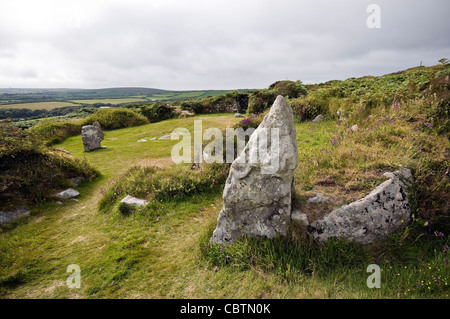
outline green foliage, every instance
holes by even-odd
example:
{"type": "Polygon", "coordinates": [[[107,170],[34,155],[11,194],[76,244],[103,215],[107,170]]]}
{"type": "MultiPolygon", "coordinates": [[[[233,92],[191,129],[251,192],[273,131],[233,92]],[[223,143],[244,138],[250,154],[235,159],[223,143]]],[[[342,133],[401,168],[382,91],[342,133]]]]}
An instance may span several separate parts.
{"type": "Polygon", "coordinates": [[[300,80],[296,81],[297,82],[286,80],[284,81],[278,81],[274,83],[269,86],[269,90],[272,90],[276,91],[276,95],[281,95],[288,99],[291,98],[296,98],[307,94],[307,90],[300,80]]]}
{"type": "Polygon", "coordinates": [[[438,62],[444,65],[446,65],[450,64],[450,60],[447,58],[443,58],[438,61],[438,62]]]}
{"type": "Polygon", "coordinates": [[[250,95],[249,102],[248,113],[252,114],[252,113],[256,114],[261,113],[272,106],[277,96],[277,94],[275,90],[263,89],[264,90],[259,90],[255,91],[250,95]]]}
{"type": "Polygon", "coordinates": [[[292,108],[295,118],[299,121],[305,121],[314,119],[317,115],[321,114],[325,115],[329,113],[328,105],[329,103],[327,99],[321,94],[321,91],[317,91],[310,94],[306,97],[294,99],[290,99],[288,102],[292,108]]]}
{"type": "Polygon", "coordinates": [[[175,115],[175,108],[164,102],[156,102],[150,105],[143,105],[139,108],[142,115],[144,115],[148,120],[151,123],[157,122],[169,119],[174,117],[175,115]]]}
{"type": "Polygon", "coordinates": [[[76,177],[82,177],[88,180],[98,175],[98,172],[91,167],[87,162],[78,159],[59,151],[47,149],[35,136],[4,121],[1,125],[0,136],[0,170],[2,173],[0,176],[0,197],[4,203],[13,198],[19,198],[25,201],[38,202],[51,196],[52,192],[62,187],[67,187],[68,182],[65,179],[76,177]]]}

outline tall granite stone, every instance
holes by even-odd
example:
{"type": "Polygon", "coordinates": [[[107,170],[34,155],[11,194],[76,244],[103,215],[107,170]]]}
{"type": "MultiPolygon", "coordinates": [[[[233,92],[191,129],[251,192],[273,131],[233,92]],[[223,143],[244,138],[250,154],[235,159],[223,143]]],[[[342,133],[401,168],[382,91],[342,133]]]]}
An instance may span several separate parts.
{"type": "Polygon", "coordinates": [[[294,172],[298,165],[298,153],[293,114],[292,110],[282,96],[278,96],[272,107],[259,126],[251,136],[243,151],[232,163],[223,194],[224,205],[218,217],[217,226],[210,241],[220,244],[227,244],[240,237],[246,235],[252,237],[262,236],[272,238],[281,235],[286,235],[290,223],[293,188],[293,178],[294,172]]]}
{"type": "Polygon", "coordinates": [[[87,125],[82,127],[82,134],[81,132],[84,149],[86,151],[91,151],[93,150],[101,147],[101,142],[104,138],[104,135],[101,129],[100,124],[96,121],[91,125],[87,125]]]}

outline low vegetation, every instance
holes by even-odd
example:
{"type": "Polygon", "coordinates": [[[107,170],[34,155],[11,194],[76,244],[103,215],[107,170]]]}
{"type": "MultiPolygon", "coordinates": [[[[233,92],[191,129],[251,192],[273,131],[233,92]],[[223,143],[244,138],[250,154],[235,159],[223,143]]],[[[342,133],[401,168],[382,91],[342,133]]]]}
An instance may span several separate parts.
{"type": "Polygon", "coordinates": [[[94,169],[85,161],[78,159],[58,150],[45,147],[42,143],[36,136],[29,133],[6,122],[3,122],[0,128],[0,193],[1,205],[0,209],[17,204],[37,203],[47,199],[58,190],[72,186],[72,183],[67,180],[70,178],[81,177],[87,181],[92,179],[98,175],[98,171],[94,169]]]}
{"type": "Polygon", "coordinates": [[[115,108],[100,109],[89,116],[81,119],[65,120],[55,120],[41,121],[30,129],[31,133],[44,140],[47,145],[50,145],[64,141],[68,137],[81,134],[82,126],[98,121],[103,129],[107,130],[111,130],[142,125],[149,123],[146,117],[131,109],[115,108]]]}

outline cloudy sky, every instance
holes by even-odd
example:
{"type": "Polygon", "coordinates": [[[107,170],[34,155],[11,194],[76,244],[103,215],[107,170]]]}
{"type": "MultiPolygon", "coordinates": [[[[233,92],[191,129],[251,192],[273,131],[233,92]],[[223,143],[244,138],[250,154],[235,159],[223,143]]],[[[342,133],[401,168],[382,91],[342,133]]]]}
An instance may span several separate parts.
{"type": "Polygon", "coordinates": [[[450,58],[450,0],[442,0],[202,0],[103,0],[58,0],[54,1],[32,0],[0,0],[0,88],[14,87],[47,88],[96,88],[132,86],[179,90],[208,89],[263,88],[278,80],[301,80],[306,84],[366,75],[380,75],[419,65],[435,65],[440,58],[450,58]],[[369,4],[377,4],[381,10],[380,17],[381,28],[369,28],[366,22],[373,12],[366,12],[369,4]]]}

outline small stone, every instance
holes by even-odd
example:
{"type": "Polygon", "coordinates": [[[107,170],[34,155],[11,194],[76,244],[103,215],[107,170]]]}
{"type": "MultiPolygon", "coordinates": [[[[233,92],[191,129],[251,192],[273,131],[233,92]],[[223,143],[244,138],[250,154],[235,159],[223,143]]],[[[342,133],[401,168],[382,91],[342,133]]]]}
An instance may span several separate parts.
{"type": "Polygon", "coordinates": [[[68,151],[63,149],[56,148],[53,150],[59,151],[65,153],[69,155],[70,155],[72,154],[68,151]]]}
{"type": "Polygon", "coordinates": [[[246,116],[240,113],[235,113],[234,116],[236,118],[242,118],[246,116]]]}
{"type": "Polygon", "coordinates": [[[327,201],[330,198],[328,197],[323,196],[323,194],[319,193],[317,193],[316,196],[313,197],[308,199],[307,202],[310,203],[319,203],[327,201]]]}
{"type": "Polygon", "coordinates": [[[30,212],[26,207],[22,206],[18,206],[14,211],[0,211],[0,224],[7,224],[17,219],[30,216],[30,212]]]}
{"type": "Polygon", "coordinates": [[[165,135],[159,138],[159,140],[162,140],[171,139],[171,135],[169,134],[170,135],[165,135]]]}
{"type": "Polygon", "coordinates": [[[55,197],[63,199],[68,199],[76,197],[80,195],[81,194],[77,191],[71,188],[70,188],[54,195],[55,197]]]}
{"type": "Polygon", "coordinates": [[[316,116],[312,122],[315,123],[322,121],[324,117],[321,113],[320,115],[316,116]]]}
{"type": "Polygon", "coordinates": [[[139,207],[146,206],[148,203],[148,201],[141,199],[136,198],[130,195],[128,195],[120,201],[121,203],[126,205],[139,207]]]}
{"type": "Polygon", "coordinates": [[[148,140],[146,139],[141,139],[137,141],[138,143],[142,142],[146,142],[148,140]]]}

